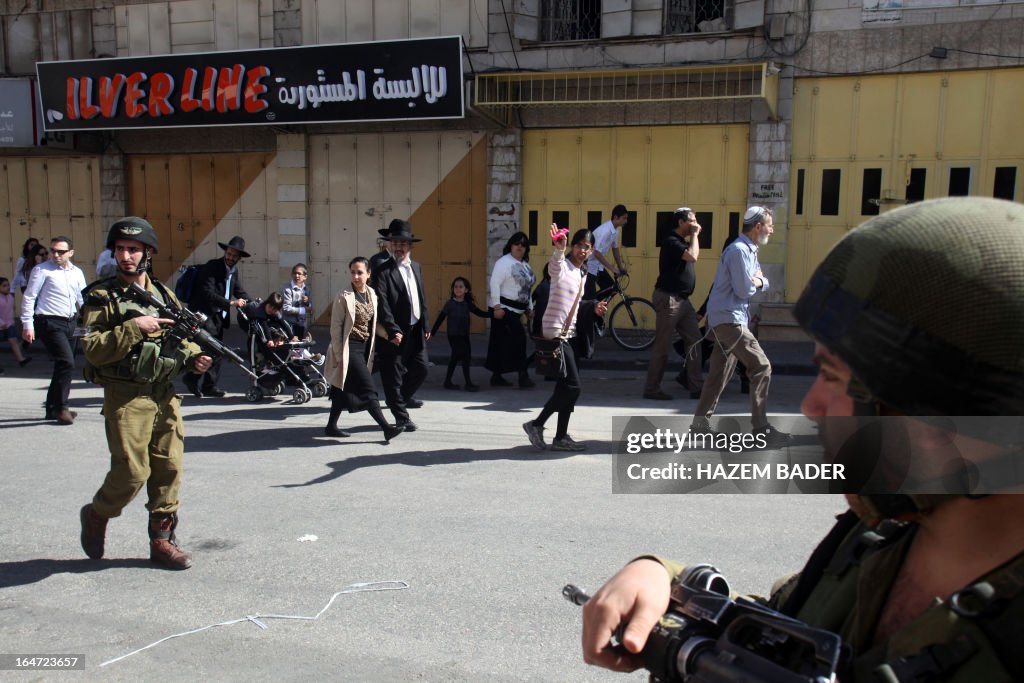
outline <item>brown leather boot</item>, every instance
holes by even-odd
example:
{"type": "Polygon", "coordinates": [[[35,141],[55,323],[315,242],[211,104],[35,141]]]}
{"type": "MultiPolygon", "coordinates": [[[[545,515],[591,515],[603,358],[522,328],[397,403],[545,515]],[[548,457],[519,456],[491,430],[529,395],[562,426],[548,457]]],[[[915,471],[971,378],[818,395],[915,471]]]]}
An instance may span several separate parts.
{"type": "Polygon", "coordinates": [[[193,558],[177,544],[174,532],[178,521],[176,513],[150,513],[149,534],[151,541],[151,550],[150,561],[169,569],[182,570],[191,567],[193,558]]]}
{"type": "Polygon", "coordinates": [[[104,553],[105,533],[108,519],[100,516],[94,510],[90,503],[81,508],[80,514],[81,526],[80,540],[83,549],[90,559],[101,559],[104,553]]]}

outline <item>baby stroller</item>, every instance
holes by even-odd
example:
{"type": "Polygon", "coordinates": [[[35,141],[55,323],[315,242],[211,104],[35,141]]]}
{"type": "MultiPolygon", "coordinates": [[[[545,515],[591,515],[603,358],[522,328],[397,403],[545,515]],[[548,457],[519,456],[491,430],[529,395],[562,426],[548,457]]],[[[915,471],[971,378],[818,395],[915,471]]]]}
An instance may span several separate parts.
{"type": "Polygon", "coordinates": [[[293,402],[301,404],[309,401],[314,397],[323,397],[328,393],[329,384],[318,368],[323,362],[323,355],[306,353],[316,343],[310,338],[293,342],[290,327],[287,322],[280,319],[269,319],[259,314],[262,309],[262,302],[256,300],[238,312],[240,321],[248,327],[248,339],[249,361],[256,375],[246,395],[248,401],[257,402],[268,396],[274,396],[284,393],[288,387],[295,387],[292,394],[293,402]],[[272,348],[266,346],[271,341],[284,342],[272,348]]]}

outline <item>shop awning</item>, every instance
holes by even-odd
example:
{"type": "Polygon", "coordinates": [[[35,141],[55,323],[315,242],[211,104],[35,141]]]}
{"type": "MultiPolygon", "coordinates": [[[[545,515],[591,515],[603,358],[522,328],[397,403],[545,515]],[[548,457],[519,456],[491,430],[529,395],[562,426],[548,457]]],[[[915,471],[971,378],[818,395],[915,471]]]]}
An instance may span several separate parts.
{"type": "Polygon", "coordinates": [[[777,115],[778,70],[766,62],[762,63],[597,70],[481,73],[476,75],[473,97],[474,105],[505,125],[511,125],[515,108],[658,103],[747,99],[764,99],[774,119],[777,115]]]}

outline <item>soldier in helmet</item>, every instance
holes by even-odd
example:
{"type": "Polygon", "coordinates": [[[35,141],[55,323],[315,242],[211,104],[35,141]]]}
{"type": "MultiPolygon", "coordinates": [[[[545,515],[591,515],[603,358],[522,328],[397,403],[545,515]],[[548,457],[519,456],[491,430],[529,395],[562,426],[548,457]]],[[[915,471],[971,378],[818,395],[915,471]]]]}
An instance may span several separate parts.
{"type": "MultiPolygon", "coordinates": [[[[1024,395],[1024,205],[982,198],[952,198],[923,202],[883,214],[848,234],[821,263],[794,309],[797,320],[815,339],[819,374],[803,400],[802,412],[818,422],[825,450],[838,459],[828,432],[858,416],[880,416],[906,424],[909,443],[925,464],[938,472],[951,449],[976,468],[1015,472],[1002,493],[979,495],[938,487],[922,495],[846,495],[850,506],[801,571],[772,594],[769,605],[810,625],[838,633],[850,651],[838,675],[841,681],[1024,681],[1024,653],[1021,626],[1024,621],[1024,500],[1021,485],[1024,395]],[[965,419],[952,416],[972,416],[978,430],[948,428],[965,419]],[[986,428],[997,421],[1010,428],[986,428]]],[[[668,605],[670,579],[683,571],[682,565],[646,556],[629,563],[585,605],[582,644],[586,662],[623,672],[639,668],[637,654],[668,605]],[[624,622],[623,649],[608,647],[611,634],[624,622]]]]}
{"type": "Polygon", "coordinates": [[[174,294],[148,273],[153,253],[158,249],[157,236],[152,226],[140,217],[125,217],[112,224],[106,243],[117,263],[117,276],[95,283],[86,290],[84,321],[89,330],[83,341],[87,379],[104,386],[103,412],[111,458],[110,470],[92,502],[81,509],[81,545],[90,559],[102,558],[107,520],[118,515],[145,485],[148,493],[150,561],[169,569],[185,569],[191,566],[192,559],[176,542],[178,498],[183,462],[183,429],[179,398],[174,391],[174,379],[183,372],[202,373],[209,369],[212,359],[191,342],[182,342],[169,355],[161,353],[162,326],[175,321],[157,317],[158,311],[120,296],[122,291],[136,283],[162,301],[179,304],[174,294]]]}

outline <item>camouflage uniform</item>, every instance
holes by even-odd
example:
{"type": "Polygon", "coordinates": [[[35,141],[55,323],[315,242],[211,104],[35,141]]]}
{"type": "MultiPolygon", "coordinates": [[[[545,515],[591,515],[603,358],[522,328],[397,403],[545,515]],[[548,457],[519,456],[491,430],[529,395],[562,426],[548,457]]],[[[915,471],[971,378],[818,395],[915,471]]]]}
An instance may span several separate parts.
{"type": "MultiPolygon", "coordinates": [[[[83,340],[87,378],[104,387],[103,412],[108,443],[111,453],[111,468],[93,500],[93,509],[104,518],[116,517],[146,484],[149,496],[148,510],[153,513],[173,513],[177,511],[183,456],[183,429],[180,411],[180,397],[176,395],[173,381],[200,353],[199,347],[191,342],[183,342],[172,358],[159,358],[160,338],[147,337],[130,321],[132,317],[158,314],[151,307],[109,296],[112,292],[127,285],[122,279],[111,279],[90,288],[84,309],[84,319],[89,331],[83,340]]],[[[155,286],[147,275],[146,289],[159,299],[178,303],[171,291],[155,286]]]]}

